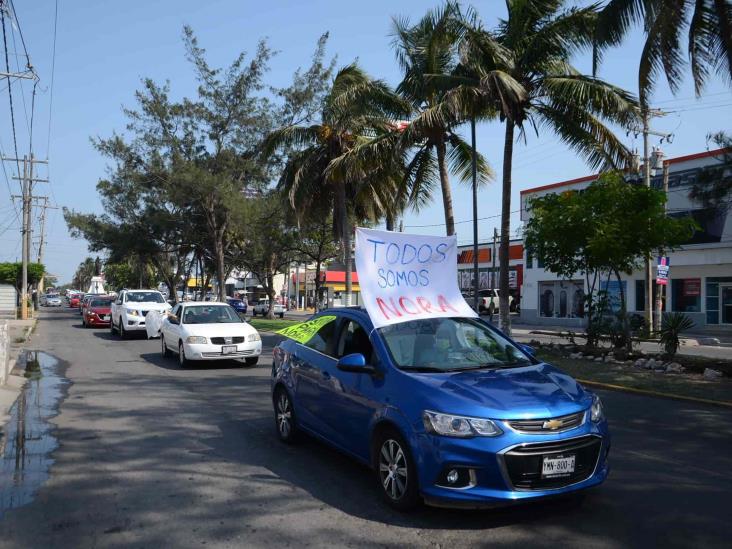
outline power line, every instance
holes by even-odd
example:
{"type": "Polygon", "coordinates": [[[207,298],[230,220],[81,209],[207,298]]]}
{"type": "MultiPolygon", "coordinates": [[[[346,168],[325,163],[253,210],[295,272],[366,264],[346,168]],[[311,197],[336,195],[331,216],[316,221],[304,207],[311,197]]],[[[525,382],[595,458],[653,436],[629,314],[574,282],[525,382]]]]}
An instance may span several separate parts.
{"type": "MultiPolygon", "coordinates": [[[[437,224],[414,225],[405,225],[405,228],[423,228],[438,227],[445,226],[445,223],[435,223],[437,224]]],[[[502,214],[495,214],[497,215],[488,216],[476,219],[478,221],[482,221],[496,218],[501,217],[502,214]]],[[[470,219],[468,220],[459,221],[454,223],[455,225],[467,223],[470,223],[474,220],[470,219]]],[[[521,212],[521,210],[518,210],[510,212],[512,214],[521,212]]]]}
{"type": "Polygon", "coordinates": [[[17,140],[15,124],[12,90],[10,79],[10,68],[7,43],[5,17],[5,13],[3,9],[0,9],[0,18],[2,22],[3,38],[5,53],[5,60],[8,83],[8,89],[10,108],[12,132],[13,136],[14,150],[18,174],[20,174],[19,154],[18,153],[17,140]]]}

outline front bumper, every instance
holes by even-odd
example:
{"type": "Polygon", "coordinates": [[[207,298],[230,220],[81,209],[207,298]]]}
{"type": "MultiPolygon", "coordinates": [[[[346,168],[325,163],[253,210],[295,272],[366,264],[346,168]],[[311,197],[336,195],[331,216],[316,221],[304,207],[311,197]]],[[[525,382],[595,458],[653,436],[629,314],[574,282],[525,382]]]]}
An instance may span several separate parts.
{"type": "Polygon", "coordinates": [[[106,314],[103,319],[97,315],[88,315],[85,317],[86,323],[90,326],[95,326],[108,327],[111,322],[111,314],[106,314]]]}
{"type": "Polygon", "coordinates": [[[421,491],[426,503],[434,506],[472,508],[487,507],[540,499],[587,489],[602,483],[609,473],[608,455],[610,448],[610,438],[606,421],[596,425],[587,420],[582,426],[559,434],[528,435],[515,432],[507,432],[495,438],[483,437],[464,439],[436,436],[424,433],[417,435],[417,448],[416,457],[421,491]],[[541,464],[544,455],[556,457],[571,454],[576,456],[576,474],[563,478],[541,479],[541,464]],[[452,488],[444,480],[445,472],[452,469],[461,471],[461,478],[471,478],[464,486],[452,488]],[[465,469],[470,473],[462,476],[465,469]]]}
{"type": "Polygon", "coordinates": [[[252,358],[261,356],[262,346],[261,340],[255,342],[249,342],[227,345],[209,344],[194,344],[184,343],[184,347],[186,358],[190,360],[226,360],[252,358]],[[223,354],[223,347],[228,346],[234,346],[235,344],[238,352],[223,354]]]}

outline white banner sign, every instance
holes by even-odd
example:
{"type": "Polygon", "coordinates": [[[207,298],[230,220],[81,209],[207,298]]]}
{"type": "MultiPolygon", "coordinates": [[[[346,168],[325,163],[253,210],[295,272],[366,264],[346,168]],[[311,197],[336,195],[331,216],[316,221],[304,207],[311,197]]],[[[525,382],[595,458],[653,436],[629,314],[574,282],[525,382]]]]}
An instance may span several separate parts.
{"type": "Polygon", "coordinates": [[[410,320],[435,317],[476,317],[477,315],[464,300],[457,285],[457,237],[436,237],[357,228],[355,258],[362,300],[375,328],[410,320]]]}

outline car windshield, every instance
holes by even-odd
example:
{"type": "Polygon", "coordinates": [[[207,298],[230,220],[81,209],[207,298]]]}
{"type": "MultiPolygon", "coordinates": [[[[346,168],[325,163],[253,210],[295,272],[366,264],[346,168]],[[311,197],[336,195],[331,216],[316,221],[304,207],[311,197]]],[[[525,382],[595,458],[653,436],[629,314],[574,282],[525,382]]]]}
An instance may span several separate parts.
{"type": "Polygon", "coordinates": [[[126,301],[129,303],[141,303],[145,302],[160,303],[165,303],[163,296],[158,292],[152,292],[131,292],[127,293],[127,297],[126,301]]]}
{"type": "Polygon", "coordinates": [[[404,322],[381,328],[377,330],[384,341],[394,363],[399,369],[432,372],[446,372],[484,368],[491,369],[529,365],[533,363],[532,359],[510,342],[478,320],[467,318],[434,318],[404,322]]]}
{"type": "Polygon", "coordinates": [[[242,303],[242,301],[237,299],[229,299],[228,302],[229,303],[233,305],[241,305],[242,303]]]}
{"type": "Polygon", "coordinates": [[[183,316],[183,324],[202,324],[225,323],[241,323],[242,321],[237,314],[231,307],[219,305],[198,305],[194,306],[189,306],[185,308],[183,316]]]}
{"type": "Polygon", "coordinates": [[[108,298],[104,299],[95,299],[91,300],[89,306],[93,308],[96,307],[109,307],[111,303],[112,299],[111,298],[108,298]]]}

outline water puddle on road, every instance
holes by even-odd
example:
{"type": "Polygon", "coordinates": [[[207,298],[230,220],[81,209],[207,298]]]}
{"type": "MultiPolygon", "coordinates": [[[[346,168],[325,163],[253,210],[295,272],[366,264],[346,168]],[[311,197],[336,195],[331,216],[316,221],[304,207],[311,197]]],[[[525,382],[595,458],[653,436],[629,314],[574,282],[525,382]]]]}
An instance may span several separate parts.
{"type": "Polygon", "coordinates": [[[49,421],[58,414],[59,407],[66,393],[66,389],[70,382],[61,374],[61,368],[57,359],[43,352],[27,351],[25,356],[26,362],[25,376],[28,380],[10,411],[10,418],[2,431],[0,442],[0,517],[9,509],[21,506],[31,501],[40,487],[49,478],[49,469],[53,463],[52,454],[59,444],[53,433],[55,427],[49,421]]]}

